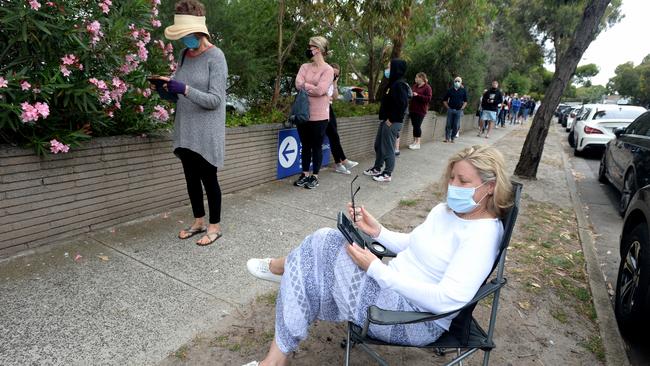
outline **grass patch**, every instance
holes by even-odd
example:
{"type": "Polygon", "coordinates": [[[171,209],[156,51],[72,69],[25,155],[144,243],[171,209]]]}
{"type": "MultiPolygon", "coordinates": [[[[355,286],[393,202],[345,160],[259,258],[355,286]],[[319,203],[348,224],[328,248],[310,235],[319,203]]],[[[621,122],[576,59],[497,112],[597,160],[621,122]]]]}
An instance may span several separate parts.
{"type": "Polygon", "coordinates": [[[256,299],[257,302],[262,303],[268,305],[275,305],[277,299],[278,291],[274,291],[258,296],[256,299]]]}
{"type": "Polygon", "coordinates": [[[562,304],[553,308],[549,313],[562,324],[569,322],[571,310],[577,315],[595,324],[596,316],[592,302],[592,298],[588,285],[584,257],[575,233],[577,229],[577,224],[572,212],[560,209],[554,204],[529,201],[525,208],[525,214],[511,245],[514,257],[512,261],[518,268],[519,281],[523,284],[526,291],[542,296],[551,291],[562,304]]]}
{"type": "Polygon", "coordinates": [[[415,206],[418,202],[418,200],[414,199],[404,199],[399,201],[399,205],[402,206],[410,207],[415,206]]]}
{"type": "Polygon", "coordinates": [[[551,316],[560,322],[560,323],[565,324],[568,322],[568,317],[566,313],[563,310],[559,309],[551,309],[550,312],[551,316]]]}
{"type": "Polygon", "coordinates": [[[591,352],[596,356],[599,361],[605,361],[605,350],[600,336],[594,336],[581,343],[583,347],[591,352]]]}
{"type": "Polygon", "coordinates": [[[174,356],[179,359],[182,360],[186,360],[188,355],[189,350],[189,346],[188,345],[184,345],[174,352],[174,356]]]}

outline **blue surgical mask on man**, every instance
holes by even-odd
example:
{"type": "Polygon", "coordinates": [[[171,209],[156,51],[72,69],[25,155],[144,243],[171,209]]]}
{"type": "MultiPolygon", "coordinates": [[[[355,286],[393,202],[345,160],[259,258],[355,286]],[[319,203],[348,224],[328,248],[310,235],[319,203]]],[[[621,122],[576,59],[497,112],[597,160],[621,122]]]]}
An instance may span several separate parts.
{"type": "Polygon", "coordinates": [[[181,39],[185,46],[190,49],[195,49],[199,48],[200,43],[198,38],[195,34],[191,34],[186,36],[181,39]]]}
{"type": "Polygon", "coordinates": [[[384,73],[385,78],[389,78],[390,76],[390,69],[386,69],[385,68],[384,73]]]}
{"type": "Polygon", "coordinates": [[[482,200],[484,198],[488,195],[486,194],[478,203],[474,201],[473,197],[477,189],[486,183],[486,181],[480,185],[476,187],[468,187],[470,188],[454,186],[450,184],[448,185],[447,196],[447,204],[449,208],[458,213],[468,213],[477,208],[482,200]]]}

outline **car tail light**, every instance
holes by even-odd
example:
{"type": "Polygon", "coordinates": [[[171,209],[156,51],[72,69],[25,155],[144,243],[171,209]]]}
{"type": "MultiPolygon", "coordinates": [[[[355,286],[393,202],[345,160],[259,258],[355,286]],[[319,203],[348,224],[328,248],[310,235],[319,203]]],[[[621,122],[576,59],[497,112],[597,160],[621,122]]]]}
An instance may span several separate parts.
{"type": "Polygon", "coordinates": [[[604,133],[600,130],[587,126],[584,127],[584,132],[587,134],[602,134],[604,133]]]}

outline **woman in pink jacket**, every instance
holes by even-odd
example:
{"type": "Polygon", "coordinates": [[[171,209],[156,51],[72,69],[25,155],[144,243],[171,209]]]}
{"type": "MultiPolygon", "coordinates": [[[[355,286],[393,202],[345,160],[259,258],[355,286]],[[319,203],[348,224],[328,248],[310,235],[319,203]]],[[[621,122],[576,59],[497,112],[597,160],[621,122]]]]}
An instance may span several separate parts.
{"type": "Polygon", "coordinates": [[[329,101],[328,90],[333,81],[334,73],[332,67],[327,64],[324,59],[328,50],[328,42],[324,37],[318,36],[310,38],[308,48],[304,53],[312,62],[303,64],[300,68],[295,81],[295,85],[298,90],[304,89],[309,97],[309,107],[310,117],[309,121],[298,125],[298,131],[302,146],[301,154],[302,164],[302,173],[299,179],[294,182],[295,186],[313,189],[319,185],[318,176],[322,161],[322,145],[329,119],[329,101]],[[311,176],[309,170],[311,162],[313,164],[311,176]]]}

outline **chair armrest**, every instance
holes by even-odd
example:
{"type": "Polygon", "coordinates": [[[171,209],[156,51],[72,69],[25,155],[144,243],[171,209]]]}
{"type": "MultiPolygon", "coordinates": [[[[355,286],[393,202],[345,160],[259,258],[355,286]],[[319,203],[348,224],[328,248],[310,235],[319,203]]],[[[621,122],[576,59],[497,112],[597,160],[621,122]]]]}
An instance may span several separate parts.
{"type": "Polygon", "coordinates": [[[504,278],[499,284],[495,279],[481,286],[472,300],[465,305],[457,309],[439,314],[435,314],[427,312],[409,312],[389,310],[385,310],[373,305],[368,308],[368,315],[366,323],[371,323],[379,325],[384,325],[407,324],[434,320],[443,318],[463,310],[477,303],[497,290],[505,285],[506,281],[504,278]]]}

